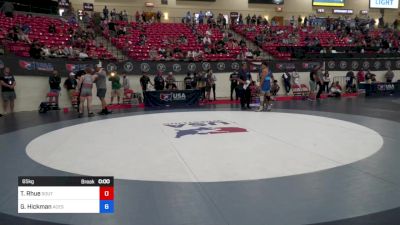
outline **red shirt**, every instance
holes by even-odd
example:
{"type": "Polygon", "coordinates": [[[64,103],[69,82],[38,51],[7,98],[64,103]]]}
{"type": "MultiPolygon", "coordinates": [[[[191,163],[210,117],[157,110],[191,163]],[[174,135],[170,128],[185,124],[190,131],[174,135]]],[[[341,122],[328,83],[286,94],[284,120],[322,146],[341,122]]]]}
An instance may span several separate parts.
{"type": "Polygon", "coordinates": [[[357,74],[357,78],[358,82],[364,82],[365,80],[365,73],[363,71],[359,71],[357,74]]]}

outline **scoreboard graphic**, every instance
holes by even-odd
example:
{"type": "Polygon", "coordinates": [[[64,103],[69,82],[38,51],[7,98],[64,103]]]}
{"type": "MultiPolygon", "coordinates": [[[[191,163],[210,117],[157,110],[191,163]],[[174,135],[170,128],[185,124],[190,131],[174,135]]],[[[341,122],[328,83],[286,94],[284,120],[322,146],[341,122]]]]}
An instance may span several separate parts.
{"type": "Polygon", "coordinates": [[[99,213],[103,214],[114,213],[114,177],[62,177],[42,176],[40,177],[18,177],[18,213],[99,213]]]}

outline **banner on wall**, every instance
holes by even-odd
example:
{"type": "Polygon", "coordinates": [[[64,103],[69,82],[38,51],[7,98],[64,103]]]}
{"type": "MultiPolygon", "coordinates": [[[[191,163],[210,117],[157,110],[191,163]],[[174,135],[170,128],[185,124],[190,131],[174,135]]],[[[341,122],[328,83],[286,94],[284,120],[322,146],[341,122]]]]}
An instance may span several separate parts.
{"type": "Polygon", "coordinates": [[[145,106],[150,107],[160,107],[183,106],[189,106],[198,105],[201,95],[201,91],[199,90],[178,90],[174,91],[147,91],[143,93],[144,95],[144,102],[145,106]]]}
{"type": "Polygon", "coordinates": [[[399,0],[370,0],[370,8],[377,8],[386,9],[384,8],[391,9],[398,9],[399,7],[399,0]]]}
{"type": "MultiPolygon", "coordinates": [[[[179,61],[131,61],[131,60],[119,62],[113,61],[106,61],[102,60],[103,67],[109,72],[115,71],[121,74],[128,74],[141,75],[142,73],[155,74],[159,71],[165,74],[169,72],[176,74],[184,74],[203,71],[210,69],[215,73],[230,72],[240,69],[242,61],[215,61],[201,62],[179,61]]],[[[283,72],[287,70],[296,70],[300,72],[307,72],[316,66],[322,65],[325,61],[326,69],[330,71],[366,70],[377,71],[387,70],[389,67],[393,70],[400,70],[400,58],[394,58],[392,59],[336,59],[320,60],[286,61],[269,61],[270,68],[275,72],[283,72]]],[[[98,60],[80,61],[70,61],[62,59],[35,60],[28,58],[5,56],[0,56],[0,68],[6,66],[10,67],[15,75],[29,75],[48,76],[53,70],[57,70],[62,76],[67,76],[70,72],[74,72],[88,68],[94,68],[99,62],[98,60]]]]}

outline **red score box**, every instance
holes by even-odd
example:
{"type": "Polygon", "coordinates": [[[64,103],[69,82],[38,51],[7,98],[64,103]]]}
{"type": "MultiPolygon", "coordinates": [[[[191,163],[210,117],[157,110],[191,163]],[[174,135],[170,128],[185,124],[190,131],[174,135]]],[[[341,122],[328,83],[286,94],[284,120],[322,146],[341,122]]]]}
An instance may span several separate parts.
{"type": "Polygon", "coordinates": [[[101,186],[100,189],[100,200],[114,200],[114,187],[109,187],[101,186]]]}

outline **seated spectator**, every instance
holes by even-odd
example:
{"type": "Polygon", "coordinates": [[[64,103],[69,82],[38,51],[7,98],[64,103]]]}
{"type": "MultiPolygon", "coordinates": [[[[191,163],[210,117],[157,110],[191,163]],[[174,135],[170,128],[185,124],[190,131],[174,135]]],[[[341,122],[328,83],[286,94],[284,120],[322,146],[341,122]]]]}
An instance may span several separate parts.
{"type": "Polygon", "coordinates": [[[365,81],[366,83],[370,83],[371,82],[372,74],[369,69],[368,71],[367,69],[367,73],[365,75],[365,81]]]}
{"type": "Polygon", "coordinates": [[[31,31],[31,27],[26,23],[25,23],[21,26],[21,30],[26,34],[27,34],[31,31]]]}
{"type": "Polygon", "coordinates": [[[70,17],[68,21],[69,24],[71,25],[75,25],[77,22],[76,18],[74,15],[70,17]]]}
{"type": "Polygon", "coordinates": [[[157,51],[155,47],[152,47],[150,51],[149,52],[149,59],[152,60],[158,60],[160,59],[157,51]]]}
{"type": "Polygon", "coordinates": [[[342,92],[342,87],[340,86],[338,81],[337,81],[333,83],[332,84],[330,88],[330,92],[328,96],[331,97],[340,97],[342,92]]]}
{"type": "Polygon", "coordinates": [[[207,34],[203,39],[203,43],[206,47],[207,46],[211,45],[211,40],[209,36],[207,34]]]}
{"type": "Polygon", "coordinates": [[[54,23],[51,23],[48,28],[48,32],[51,33],[56,33],[56,27],[54,23]]]}
{"type": "Polygon", "coordinates": [[[42,56],[42,50],[40,46],[38,45],[40,44],[32,44],[30,48],[29,53],[30,57],[34,58],[35,59],[40,59],[42,56]]]}
{"type": "Polygon", "coordinates": [[[272,85],[271,88],[271,94],[274,96],[276,96],[280,89],[280,87],[277,82],[277,80],[274,80],[272,85]]]}
{"type": "Polygon", "coordinates": [[[239,43],[239,46],[242,47],[246,47],[246,42],[243,38],[239,43]]]}
{"type": "Polygon", "coordinates": [[[223,42],[221,41],[220,41],[216,43],[215,49],[215,53],[220,54],[225,54],[226,52],[226,50],[223,42]]]}
{"type": "Polygon", "coordinates": [[[11,28],[7,34],[7,40],[9,40],[15,42],[19,40],[19,38],[16,32],[12,29],[11,28]]]}
{"type": "Polygon", "coordinates": [[[41,54],[43,58],[47,58],[51,56],[50,49],[46,46],[44,44],[41,48],[41,54]]]}
{"type": "Polygon", "coordinates": [[[392,70],[391,69],[387,69],[389,70],[385,73],[385,78],[387,83],[392,83],[394,76],[394,74],[392,70]]]}
{"type": "Polygon", "coordinates": [[[89,58],[88,54],[84,52],[77,50],[76,51],[76,55],[78,55],[79,59],[84,59],[89,58]]]}
{"type": "Polygon", "coordinates": [[[187,50],[186,59],[191,60],[195,59],[194,58],[194,53],[193,55],[194,51],[193,52],[189,50],[188,52],[187,50]]]}
{"type": "Polygon", "coordinates": [[[176,81],[174,76],[172,72],[169,72],[167,77],[166,77],[165,81],[167,84],[170,83],[175,83],[176,81]]]}
{"type": "Polygon", "coordinates": [[[252,51],[249,49],[248,49],[244,51],[244,55],[245,59],[253,59],[254,57],[252,51]]]}
{"type": "Polygon", "coordinates": [[[25,34],[20,28],[19,31],[17,35],[19,41],[25,42],[29,44],[31,44],[32,43],[27,34],[25,34]]]}
{"type": "Polygon", "coordinates": [[[121,36],[126,34],[126,33],[122,27],[120,27],[117,32],[117,36],[121,36]]]}
{"type": "Polygon", "coordinates": [[[74,52],[72,46],[65,46],[63,50],[63,55],[67,56],[68,57],[74,57],[74,52]]]}
{"type": "Polygon", "coordinates": [[[371,74],[371,83],[377,83],[376,76],[375,74],[371,74]]]}

